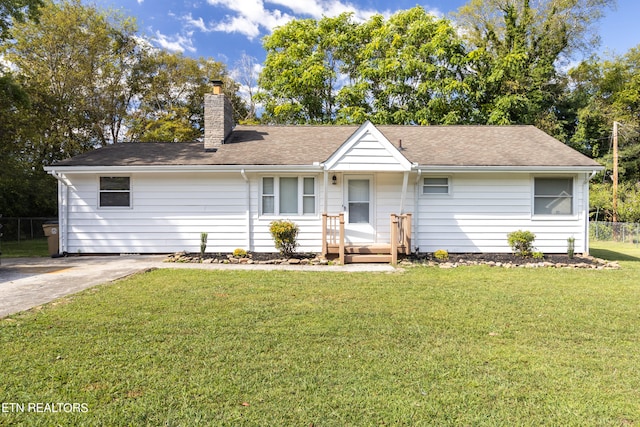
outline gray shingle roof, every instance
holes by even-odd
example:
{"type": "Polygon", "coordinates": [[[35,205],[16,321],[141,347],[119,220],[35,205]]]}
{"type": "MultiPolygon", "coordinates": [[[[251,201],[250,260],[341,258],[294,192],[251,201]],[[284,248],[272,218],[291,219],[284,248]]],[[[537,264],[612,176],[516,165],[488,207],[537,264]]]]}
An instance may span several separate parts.
{"type": "MultiPolygon", "coordinates": [[[[103,166],[212,165],[311,165],[315,162],[325,162],[360,126],[237,126],[228,141],[215,152],[205,152],[201,142],[185,143],[125,143],[108,146],[54,164],[54,166],[103,166]]],[[[376,126],[396,148],[402,140],[402,154],[411,162],[426,166],[436,166],[573,167],[599,167],[598,163],[532,126],[384,126],[376,126]]]]}

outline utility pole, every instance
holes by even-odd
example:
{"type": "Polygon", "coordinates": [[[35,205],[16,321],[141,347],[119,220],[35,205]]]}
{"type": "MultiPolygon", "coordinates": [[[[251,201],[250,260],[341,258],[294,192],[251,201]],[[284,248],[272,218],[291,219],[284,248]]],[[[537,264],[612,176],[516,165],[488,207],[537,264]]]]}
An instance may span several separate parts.
{"type": "Polygon", "coordinates": [[[613,184],[613,190],[612,219],[615,224],[617,221],[617,202],[618,180],[618,126],[621,124],[615,121],[613,123],[613,174],[612,178],[613,184]]]}

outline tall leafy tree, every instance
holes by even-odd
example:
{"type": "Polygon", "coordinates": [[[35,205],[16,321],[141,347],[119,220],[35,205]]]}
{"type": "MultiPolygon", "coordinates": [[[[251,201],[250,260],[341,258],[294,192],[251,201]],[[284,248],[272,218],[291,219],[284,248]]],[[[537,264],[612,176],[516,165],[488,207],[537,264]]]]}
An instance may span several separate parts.
{"type": "Polygon", "coordinates": [[[152,142],[179,142],[192,141],[202,136],[204,121],[203,101],[205,93],[210,91],[210,81],[220,79],[224,81],[224,92],[232,101],[235,117],[246,117],[246,107],[241,98],[237,96],[238,85],[229,78],[224,64],[204,58],[196,59],[186,57],[181,54],[150,49],[145,52],[135,70],[135,89],[138,94],[135,107],[127,119],[128,129],[127,139],[134,141],[152,142]]]}
{"type": "Polygon", "coordinates": [[[278,29],[264,40],[267,57],[260,81],[266,121],[294,123],[328,123],[361,122],[369,118],[378,123],[457,123],[469,120],[469,112],[464,101],[467,89],[463,82],[463,71],[466,65],[465,50],[454,28],[448,20],[434,18],[419,6],[409,10],[399,12],[387,19],[377,14],[364,23],[355,23],[351,14],[343,14],[337,17],[294,21],[278,29]]]}
{"type": "Polygon", "coordinates": [[[263,120],[268,122],[285,123],[331,123],[335,121],[336,113],[336,93],[339,88],[339,78],[344,72],[343,57],[349,46],[353,48],[352,39],[355,26],[350,15],[345,13],[337,17],[326,17],[319,21],[311,19],[294,20],[276,30],[264,39],[263,46],[268,54],[259,81],[261,92],[258,98],[264,105],[263,120]]]}
{"type": "Polygon", "coordinates": [[[0,41],[10,38],[10,29],[14,22],[23,23],[28,20],[37,20],[39,13],[39,8],[43,6],[44,0],[2,0],[0,3],[0,41]]]}
{"type": "Polygon", "coordinates": [[[592,57],[569,71],[574,89],[570,95],[577,99],[578,106],[576,128],[572,138],[573,144],[596,157],[601,157],[612,168],[612,161],[610,147],[613,122],[620,122],[618,139],[620,150],[619,157],[620,181],[640,182],[640,45],[631,49],[624,56],[616,56],[604,61],[592,57]]]}
{"type": "Polygon", "coordinates": [[[55,213],[55,181],[43,172],[42,166],[56,160],[76,154],[113,140],[119,118],[126,113],[126,99],[119,99],[125,89],[123,66],[127,64],[127,57],[134,44],[135,23],[116,14],[81,5],[79,0],[56,2],[45,1],[37,23],[32,21],[14,22],[12,39],[0,46],[0,53],[14,68],[14,80],[21,86],[25,100],[9,111],[15,125],[11,138],[1,138],[0,145],[14,167],[13,179],[2,183],[2,193],[15,196],[12,208],[14,215],[42,215],[55,213]]]}
{"type": "Polygon", "coordinates": [[[6,49],[5,57],[16,66],[31,100],[30,119],[33,129],[30,144],[39,151],[33,155],[44,163],[79,153],[117,139],[122,116],[126,113],[128,98],[126,82],[131,52],[135,47],[135,21],[113,13],[82,5],[79,0],[69,0],[58,3],[47,2],[44,8],[38,24],[29,23],[17,24],[14,29],[15,42],[6,49]]]}
{"type": "Polygon", "coordinates": [[[404,124],[451,124],[469,121],[470,112],[466,101],[467,89],[464,82],[464,70],[467,61],[464,47],[454,28],[448,20],[434,17],[419,6],[408,10],[398,12],[386,20],[381,16],[377,16],[358,26],[353,66],[349,68],[352,84],[345,86],[339,94],[346,120],[368,118],[377,123],[404,124]]]}
{"type": "Polygon", "coordinates": [[[563,79],[558,70],[558,64],[570,57],[572,53],[592,43],[593,25],[602,15],[606,8],[614,4],[616,0],[542,0],[533,2],[529,0],[472,0],[458,11],[456,17],[469,46],[470,70],[473,78],[468,80],[472,86],[481,121],[491,124],[535,124],[555,135],[560,133],[560,126],[556,109],[563,92],[563,79]]]}

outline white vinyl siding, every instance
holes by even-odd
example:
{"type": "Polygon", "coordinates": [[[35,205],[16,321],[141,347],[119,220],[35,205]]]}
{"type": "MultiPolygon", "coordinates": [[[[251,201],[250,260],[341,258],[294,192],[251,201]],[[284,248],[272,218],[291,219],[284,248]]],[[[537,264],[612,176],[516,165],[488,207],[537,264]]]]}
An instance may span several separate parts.
{"type": "MultiPolygon", "coordinates": [[[[536,236],[534,246],[544,253],[566,253],[567,238],[572,237],[576,238],[576,252],[582,252],[586,250],[585,232],[587,217],[583,207],[586,203],[588,186],[575,186],[573,197],[574,215],[551,215],[542,217],[534,215],[534,177],[528,174],[506,173],[467,174],[461,173],[454,176],[451,180],[451,197],[443,198],[435,198],[420,193],[415,222],[420,228],[414,231],[415,245],[419,247],[420,252],[433,252],[439,249],[445,249],[453,253],[482,252],[510,252],[506,237],[508,233],[519,229],[532,231],[536,236]]],[[[580,181],[573,177],[563,177],[575,181],[580,181]]]]}
{"type": "Polygon", "coordinates": [[[207,252],[230,252],[237,248],[247,248],[248,234],[247,185],[239,174],[174,173],[170,174],[143,173],[131,176],[131,182],[135,184],[135,190],[132,194],[132,207],[127,209],[113,209],[97,208],[99,195],[99,178],[94,175],[68,175],[72,184],[69,188],[68,215],[67,252],[71,254],[100,253],[165,253],[183,251],[199,253],[200,233],[208,232],[207,252]]]}

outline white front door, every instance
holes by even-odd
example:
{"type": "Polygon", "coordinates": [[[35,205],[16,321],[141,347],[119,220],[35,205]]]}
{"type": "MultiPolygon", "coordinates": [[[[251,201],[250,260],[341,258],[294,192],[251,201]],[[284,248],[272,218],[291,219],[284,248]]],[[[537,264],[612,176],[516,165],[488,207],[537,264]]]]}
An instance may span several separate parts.
{"type": "Polygon", "coordinates": [[[344,181],[345,188],[344,191],[345,229],[345,238],[347,243],[373,243],[375,234],[374,225],[374,200],[373,181],[372,176],[354,175],[346,175],[344,181]]]}

